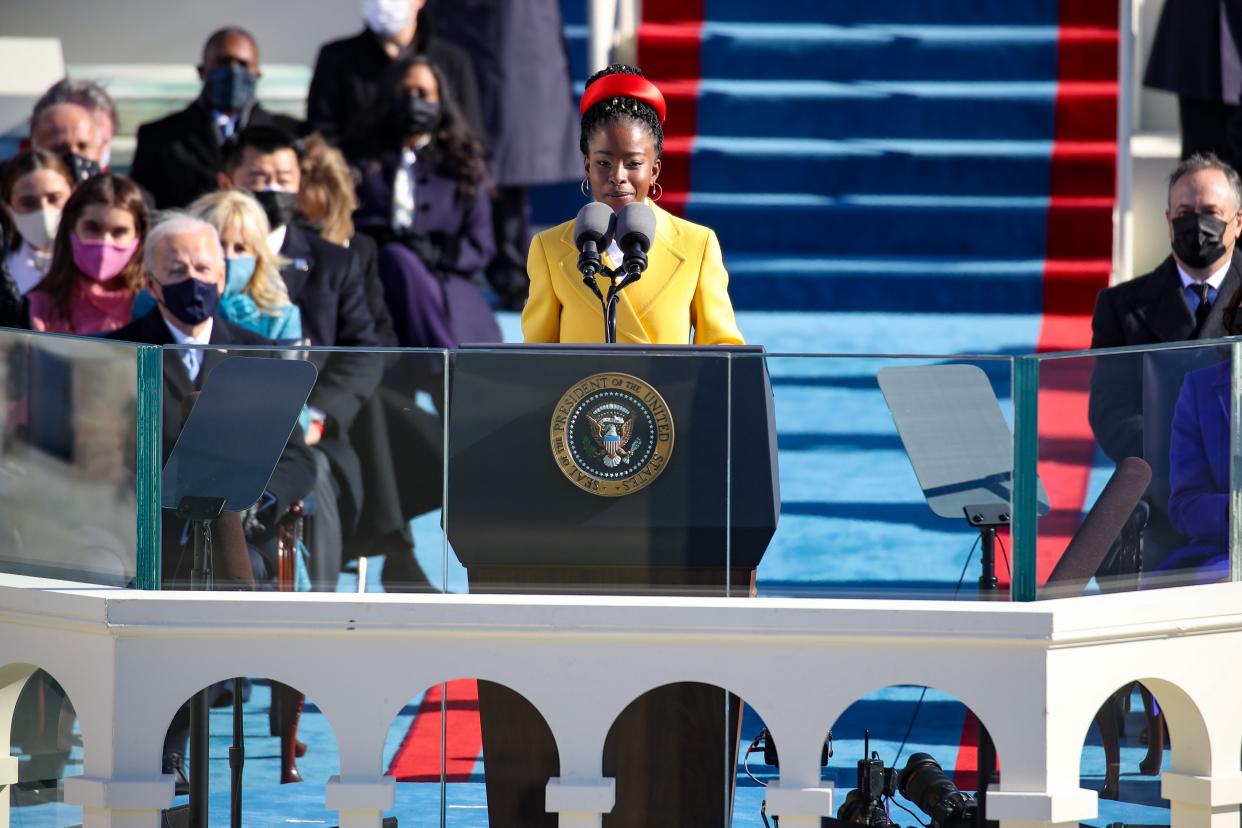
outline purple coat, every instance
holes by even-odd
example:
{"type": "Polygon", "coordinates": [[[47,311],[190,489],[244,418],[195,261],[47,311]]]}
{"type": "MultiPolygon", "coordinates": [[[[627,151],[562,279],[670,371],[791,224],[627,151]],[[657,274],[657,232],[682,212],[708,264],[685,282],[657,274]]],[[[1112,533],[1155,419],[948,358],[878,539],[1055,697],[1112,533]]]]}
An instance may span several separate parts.
{"type": "Polygon", "coordinates": [[[1226,361],[1187,374],[1175,408],[1170,445],[1170,484],[1169,515],[1174,528],[1189,539],[1189,543],[1171,556],[1160,568],[1166,570],[1196,568],[1200,570],[1195,579],[1199,582],[1212,582],[1228,576],[1228,520],[1230,445],[1230,362],[1226,361]]]}
{"type": "Polygon", "coordinates": [[[359,207],[354,216],[357,231],[373,236],[379,245],[378,270],[399,345],[406,347],[454,348],[463,343],[498,342],[502,337],[494,317],[475,279],[495,253],[489,191],[484,181],[469,199],[459,194],[456,181],[438,170],[432,150],[422,150],[414,167],[414,218],[409,233],[423,238],[421,243],[396,239],[391,227],[393,187],[399,161],[398,153],[389,153],[361,166],[361,179],[357,189],[359,207]]]}
{"type": "MultiPolygon", "coordinates": [[[[446,254],[438,263],[426,263],[443,277],[451,274],[469,276],[483,270],[493,257],[495,250],[489,193],[485,182],[479,185],[472,199],[462,198],[457,191],[457,183],[438,169],[430,150],[422,150],[415,165],[415,214],[411,232],[443,237],[447,241],[446,254]]],[[[378,161],[360,164],[361,180],[357,188],[359,206],[353,217],[357,229],[385,242],[390,227],[393,203],[393,187],[400,156],[396,152],[383,154],[378,161]]]]}

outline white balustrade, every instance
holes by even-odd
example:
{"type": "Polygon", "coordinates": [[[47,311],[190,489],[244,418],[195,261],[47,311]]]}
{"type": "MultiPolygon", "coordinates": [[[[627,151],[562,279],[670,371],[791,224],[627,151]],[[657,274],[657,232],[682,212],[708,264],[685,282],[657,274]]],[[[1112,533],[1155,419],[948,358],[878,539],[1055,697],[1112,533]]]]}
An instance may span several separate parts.
{"type": "MultiPolygon", "coordinates": [[[[441,681],[472,677],[498,682],[521,694],[542,713],[558,746],[561,774],[548,782],[547,805],[564,826],[597,826],[616,798],[613,782],[602,774],[603,743],[614,720],[640,694],[671,682],[702,681],[735,692],[759,713],[780,748],[781,769],[768,803],[786,826],[812,826],[835,807],[830,784],[822,782],[819,760],[823,736],[850,704],[877,689],[897,684],[927,685],[954,695],[976,713],[994,737],[1003,770],[999,791],[989,798],[989,814],[1006,828],[1076,822],[1096,815],[1095,793],[1079,789],[1079,762],[1085,736],[1098,709],[1116,688],[1139,679],[1159,698],[1172,734],[1172,765],[1162,782],[1175,826],[1237,827],[1242,790],[1238,756],[1242,745],[1242,583],[1016,604],[926,601],[399,595],[135,592],[0,575],[0,727],[6,732],[17,692],[35,666],[47,670],[63,687],[80,717],[85,773],[66,784],[66,798],[84,807],[84,825],[157,828],[158,810],[172,801],[172,778],[160,774],[162,737],[174,713],[196,690],[236,675],[265,676],[294,686],[316,701],[339,746],[340,773],[327,786],[326,807],[340,811],[342,826],[377,826],[394,799],[393,782],[382,775],[385,734],[406,700],[441,681]]],[[[0,785],[12,782],[12,762],[0,766],[0,785]]]]}

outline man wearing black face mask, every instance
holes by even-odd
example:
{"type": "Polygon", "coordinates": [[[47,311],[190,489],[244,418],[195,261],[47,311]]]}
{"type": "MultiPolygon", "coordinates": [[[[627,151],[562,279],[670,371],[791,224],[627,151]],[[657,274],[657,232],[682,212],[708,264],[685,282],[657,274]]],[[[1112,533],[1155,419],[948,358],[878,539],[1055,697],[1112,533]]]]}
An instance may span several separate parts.
{"type": "Polygon", "coordinates": [[[198,72],[204,84],[201,95],[185,110],[139,127],[131,177],[153,194],[160,209],[184,207],[199,196],[216,189],[216,178],[222,167],[226,145],[247,125],[268,125],[291,131],[297,130],[297,120],[267,111],[255,99],[256,86],[261,75],[258,46],[253,37],[242,28],[228,27],[213,33],[206,42],[198,72]]]}
{"type": "Polygon", "coordinates": [[[73,174],[75,183],[79,183],[101,171],[100,159],[102,155],[103,144],[94,119],[85,107],[73,103],[58,103],[47,107],[37,113],[32,123],[32,147],[54,152],[63,159],[73,174]]]}
{"type": "MultiPolygon", "coordinates": [[[[1235,249],[1242,223],[1242,181],[1234,170],[1213,154],[1197,154],[1180,163],[1170,176],[1166,216],[1172,252],[1153,272],[1100,291],[1093,314],[1093,348],[1146,345],[1227,336],[1222,313],[1242,284],[1242,260],[1235,249]]],[[[1128,456],[1145,457],[1144,430],[1144,361],[1141,355],[1119,355],[1097,358],[1090,385],[1089,422],[1102,449],[1115,463],[1128,456]]],[[[1143,566],[1147,571],[1178,543],[1159,539],[1168,526],[1162,496],[1151,498],[1149,524],[1144,531],[1143,566]]]]}

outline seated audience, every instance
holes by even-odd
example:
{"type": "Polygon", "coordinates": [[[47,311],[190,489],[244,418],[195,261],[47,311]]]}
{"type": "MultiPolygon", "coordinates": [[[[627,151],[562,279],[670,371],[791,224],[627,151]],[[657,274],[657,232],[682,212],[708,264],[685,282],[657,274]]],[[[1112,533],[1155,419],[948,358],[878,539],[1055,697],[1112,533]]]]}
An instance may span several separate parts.
{"type": "Polygon", "coordinates": [[[47,150],[61,157],[72,172],[75,182],[81,182],[102,171],[103,143],[95,120],[85,107],[74,103],[57,103],[42,109],[32,121],[31,144],[33,148],[47,150]]]}
{"type": "Polygon", "coordinates": [[[408,347],[456,347],[460,342],[500,341],[498,326],[473,278],[482,272],[494,253],[486,166],[481,146],[465,127],[451,98],[442,94],[446,81],[426,57],[416,56],[395,62],[388,78],[390,85],[382,105],[389,122],[369,148],[358,152],[362,174],[355,225],[380,243],[379,271],[400,345],[408,347]]]}
{"type": "Polygon", "coordinates": [[[303,139],[300,162],[301,182],[298,194],[298,212],[302,220],[327,241],[349,248],[357,258],[365,280],[368,306],[374,319],[376,336],[379,342],[386,347],[394,347],[398,344],[378,273],[377,246],[371,237],[355,232],[353,214],[358,205],[355,191],[357,175],[349,166],[342,153],[316,132],[303,139]]]}
{"type": "Polygon", "coordinates": [[[129,179],[113,174],[100,174],[79,185],[66,202],[53,247],[52,261],[47,274],[28,295],[32,326],[35,330],[64,333],[93,334],[114,331],[130,321],[135,297],[142,287],[142,248],[148,225],[148,211],[139,188],[129,179]]]}
{"type": "Polygon", "coordinates": [[[183,207],[200,196],[216,189],[217,175],[223,169],[224,145],[248,125],[273,125],[293,131],[298,124],[293,118],[268,112],[255,99],[256,84],[261,76],[258,44],[246,30],[235,27],[228,27],[215,32],[206,41],[198,71],[203,87],[199,97],[185,109],[139,128],[131,176],[150,192],[161,209],[183,207]]]}
{"type": "Polygon", "coordinates": [[[307,101],[307,118],[310,128],[334,142],[352,142],[369,136],[377,124],[373,118],[385,90],[385,77],[393,61],[413,55],[424,55],[444,73],[468,124],[477,135],[483,135],[483,121],[479,105],[476,83],[469,55],[458,47],[432,35],[423,6],[427,0],[362,0],[361,8],[365,27],[358,35],[325,44],[318,53],[307,101]]]}
{"type": "MultiPolygon", "coordinates": [[[[365,495],[357,530],[347,538],[344,547],[347,559],[357,555],[384,556],[381,582],[387,591],[425,591],[431,587],[413,555],[413,538],[408,528],[409,519],[441,505],[442,423],[439,417],[407,403],[416,389],[422,388],[438,398],[444,383],[438,359],[421,360],[406,354],[389,356],[384,381],[376,394],[362,406],[350,431],[350,439],[361,460],[365,495]]],[[[379,276],[376,242],[364,233],[355,233],[352,214],[356,207],[356,173],[350,169],[342,153],[315,133],[303,140],[298,211],[330,241],[348,246],[360,260],[367,283],[368,304],[376,321],[376,336],[385,347],[398,345],[379,276]]]]}
{"type": "Polygon", "coordinates": [[[50,106],[59,103],[71,103],[80,105],[89,111],[95,122],[100,137],[101,147],[99,163],[103,170],[108,170],[110,165],[112,141],[119,127],[119,121],[115,102],[105,89],[96,82],[89,80],[73,80],[66,78],[53,85],[36,103],[33,111],[32,122],[37,118],[40,112],[50,106]]]}
{"type": "Polygon", "coordinates": [[[331,353],[315,352],[310,357],[319,366],[320,378],[308,402],[312,417],[305,441],[320,450],[331,467],[332,496],[317,498],[311,578],[316,587],[334,588],[340,565],[342,532],[348,534],[356,524],[362,503],[362,467],[349,439],[349,430],[361,406],[374,392],[383,374],[383,360],[373,353],[348,350],[353,346],[371,347],[379,345],[367,303],[365,283],[357,258],[350,252],[293,223],[301,181],[296,142],[291,135],[273,127],[251,126],[241,132],[226,154],[224,171],[219,177],[220,187],[251,192],[265,210],[272,229],[268,245],[288,262],[280,271],[291,301],[301,309],[303,335],[312,345],[343,347],[331,353]],[[329,511],[339,506],[339,518],[329,511]]]}
{"type": "Polygon", "coordinates": [[[202,196],[189,206],[187,213],[211,224],[218,232],[225,258],[226,281],[219,314],[230,323],[273,340],[292,344],[302,340],[301,312],[291,302],[279,269],[283,263],[270,249],[267,238],[270,231],[264,211],[253,198],[241,191],[221,191],[202,196]]]}
{"type": "Polygon", "coordinates": [[[63,210],[73,189],[72,174],[59,157],[45,150],[27,150],[10,159],[0,171],[0,201],[4,206],[4,214],[12,230],[10,248],[6,252],[7,269],[19,292],[24,295],[46,276],[51,265],[53,245],[63,210]]]}

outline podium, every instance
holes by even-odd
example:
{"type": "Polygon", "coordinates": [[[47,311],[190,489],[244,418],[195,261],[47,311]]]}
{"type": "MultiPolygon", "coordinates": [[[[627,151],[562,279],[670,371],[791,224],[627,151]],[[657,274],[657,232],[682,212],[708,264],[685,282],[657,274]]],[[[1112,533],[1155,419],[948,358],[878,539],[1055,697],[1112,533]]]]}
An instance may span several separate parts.
{"type": "MultiPolygon", "coordinates": [[[[771,388],[761,347],[535,345],[465,348],[452,354],[445,530],[475,593],[688,595],[745,597],[753,594],[754,572],[776,528],[779,509],[775,418],[771,388]]],[[[720,689],[700,684],[674,684],[652,691],[634,701],[613,724],[603,755],[604,774],[617,780],[617,804],[603,820],[607,828],[725,824],[731,805],[741,703],[720,689]]],[[[493,826],[556,826],[557,818],[543,809],[547,780],[558,775],[556,748],[539,714],[521,696],[501,686],[480,681],[479,691],[489,817],[493,826]]]]}

